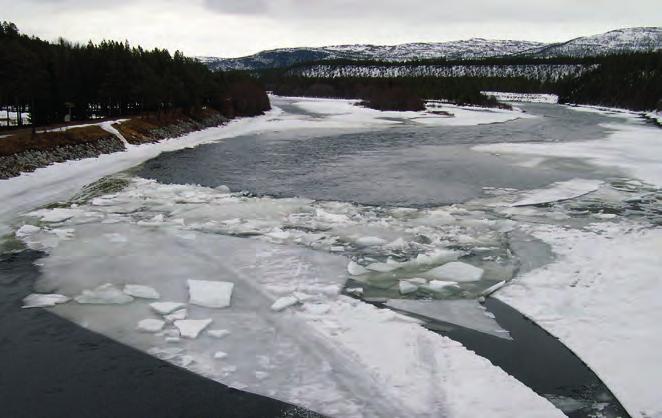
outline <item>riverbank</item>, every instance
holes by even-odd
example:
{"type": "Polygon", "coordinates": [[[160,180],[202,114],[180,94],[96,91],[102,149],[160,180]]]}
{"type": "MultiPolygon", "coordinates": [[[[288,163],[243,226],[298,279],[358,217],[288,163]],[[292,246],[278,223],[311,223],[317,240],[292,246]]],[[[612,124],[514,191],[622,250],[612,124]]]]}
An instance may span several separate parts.
{"type": "Polygon", "coordinates": [[[9,134],[0,141],[0,179],[12,178],[26,172],[32,172],[39,168],[48,166],[54,163],[98,157],[104,154],[126,151],[129,146],[155,142],[183,136],[189,133],[225,124],[230,120],[214,109],[208,108],[192,114],[185,114],[179,110],[161,114],[147,114],[127,119],[112,120],[81,125],[48,127],[42,128],[33,135],[28,129],[13,134],[9,134]]]}

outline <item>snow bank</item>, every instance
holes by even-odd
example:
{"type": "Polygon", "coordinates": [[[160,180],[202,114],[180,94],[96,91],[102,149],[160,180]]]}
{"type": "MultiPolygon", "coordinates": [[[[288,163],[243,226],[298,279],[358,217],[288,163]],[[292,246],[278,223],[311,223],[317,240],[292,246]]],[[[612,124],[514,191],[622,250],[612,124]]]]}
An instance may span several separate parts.
{"type": "Polygon", "coordinates": [[[558,95],[552,94],[525,93],[482,91],[482,94],[489,96],[494,96],[498,101],[515,102],[542,103],[554,104],[558,103],[559,98],[558,95]]]}
{"type": "Polygon", "coordinates": [[[559,257],[557,261],[517,278],[494,295],[521,312],[558,338],[587,364],[613,392],[633,418],[662,416],[659,389],[662,385],[662,333],[658,332],[662,318],[662,282],[660,274],[662,270],[662,228],[649,229],[625,222],[621,224],[596,224],[586,230],[572,230],[551,226],[534,226],[531,231],[534,236],[550,244],[559,257]]]}

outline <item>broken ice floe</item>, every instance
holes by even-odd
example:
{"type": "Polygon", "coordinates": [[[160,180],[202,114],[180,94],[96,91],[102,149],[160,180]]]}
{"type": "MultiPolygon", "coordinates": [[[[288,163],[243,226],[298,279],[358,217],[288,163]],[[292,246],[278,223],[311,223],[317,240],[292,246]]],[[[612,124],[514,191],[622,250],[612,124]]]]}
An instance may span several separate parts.
{"type": "Polygon", "coordinates": [[[109,282],[92,290],[83,290],[81,295],[75,297],[76,302],[83,304],[126,304],[132,302],[134,298],[124,293],[119,289],[109,282]]]}
{"type": "Polygon", "coordinates": [[[174,302],[154,302],[149,305],[152,309],[158,313],[163,315],[167,315],[186,306],[184,303],[174,302]]]}
{"type": "Polygon", "coordinates": [[[131,284],[128,284],[124,286],[123,292],[128,295],[133,297],[147,299],[160,299],[160,294],[153,288],[148,286],[131,284]]]}
{"type": "Polygon", "coordinates": [[[190,297],[189,303],[203,307],[214,308],[224,308],[230,306],[232,293],[234,284],[230,282],[216,281],[187,280],[190,297]]]}
{"type": "Polygon", "coordinates": [[[164,315],[164,319],[168,322],[173,322],[177,320],[181,320],[186,319],[188,314],[188,310],[186,309],[179,309],[170,314],[164,315]]]}
{"type": "Polygon", "coordinates": [[[285,296],[287,297],[282,297],[276,300],[271,306],[271,311],[279,312],[297,304],[301,302],[297,297],[293,296],[285,296]]]}
{"type": "Polygon", "coordinates": [[[399,290],[402,295],[407,295],[415,292],[418,290],[418,286],[408,281],[402,280],[399,283],[399,290]]]}
{"type": "Polygon", "coordinates": [[[431,279],[446,281],[467,282],[479,281],[483,275],[483,269],[461,262],[451,262],[435,268],[423,273],[424,276],[431,279]]]}
{"type": "Polygon", "coordinates": [[[432,300],[417,300],[396,299],[387,301],[386,306],[397,310],[401,312],[409,313],[434,320],[471,329],[505,339],[511,339],[509,333],[501,327],[494,319],[487,315],[485,309],[475,301],[471,300],[446,300],[442,301],[432,300]]]}
{"type": "Polygon", "coordinates": [[[175,327],[178,329],[182,337],[186,338],[193,339],[197,338],[200,333],[208,326],[212,323],[212,319],[204,319],[196,320],[188,319],[186,320],[178,320],[174,322],[175,327]]]}
{"type": "Polygon", "coordinates": [[[35,308],[52,307],[58,304],[66,303],[72,299],[68,297],[58,294],[30,294],[23,299],[23,308],[35,308]]]}

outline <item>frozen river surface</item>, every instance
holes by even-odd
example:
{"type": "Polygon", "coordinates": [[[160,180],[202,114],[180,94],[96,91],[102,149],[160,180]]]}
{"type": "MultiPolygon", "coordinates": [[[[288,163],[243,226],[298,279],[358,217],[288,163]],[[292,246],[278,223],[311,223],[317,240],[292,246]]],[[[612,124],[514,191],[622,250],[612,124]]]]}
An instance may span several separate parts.
{"type": "MultiPolygon", "coordinates": [[[[644,125],[636,116],[530,103],[515,111],[492,111],[441,105],[453,118],[426,112],[384,113],[358,108],[348,101],[275,98],[269,115],[196,134],[165,145],[134,147],[122,155],[101,157],[95,166],[84,161],[55,166],[0,184],[7,205],[0,218],[14,233],[4,244],[10,255],[26,245],[34,254],[11,262],[11,271],[37,265],[28,305],[50,304],[49,312],[143,352],[233,388],[286,402],[285,406],[261,404],[275,412],[294,404],[331,417],[454,417],[655,416],[661,412],[655,389],[660,383],[659,337],[654,331],[662,318],[662,307],[652,295],[659,289],[661,204],[660,129],[644,125]],[[50,200],[40,200],[39,189],[48,187],[50,200]],[[27,183],[34,191],[18,190],[27,183]],[[521,317],[518,310],[543,328],[521,317]]],[[[15,287],[10,293],[15,298],[27,289],[15,287]]]]}

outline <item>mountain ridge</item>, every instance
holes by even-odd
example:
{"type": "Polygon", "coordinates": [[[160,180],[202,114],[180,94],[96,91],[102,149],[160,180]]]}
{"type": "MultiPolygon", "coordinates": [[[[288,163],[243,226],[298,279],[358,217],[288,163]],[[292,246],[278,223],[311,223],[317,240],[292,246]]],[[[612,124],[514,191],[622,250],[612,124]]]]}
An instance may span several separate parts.
{"type": "Polygon", "coordinates": [[[264,51],[248,56],[236,58],[196,57],[213,70],[260,70],[270,68],[283,68],[306,62],[339,59],[355,60],[403,62],[422,59],[441,59],[458,60],[496,57],[519,56],[538,58],[550,58],[562,56],[580,57],[597,56],[617,53],[654,51],[662,49],[662,27],[636,27],[618,29],[595,35],[575,38],[565,42],[551,43],[511,40],[493,40],[481,38],[471,38],[466,40],[442,42],[417,42],[392,45],[354,44],[314,47],[282,48],[264,51]]]}

